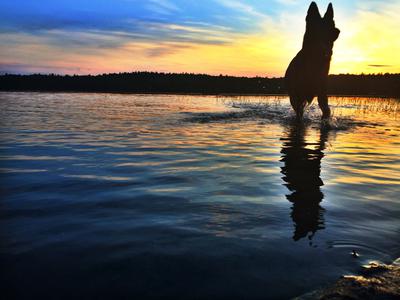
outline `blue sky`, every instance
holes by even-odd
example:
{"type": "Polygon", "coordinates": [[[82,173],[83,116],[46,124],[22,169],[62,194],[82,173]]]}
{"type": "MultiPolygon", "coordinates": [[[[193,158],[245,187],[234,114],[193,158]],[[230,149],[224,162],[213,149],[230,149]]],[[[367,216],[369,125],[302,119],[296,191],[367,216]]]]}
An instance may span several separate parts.
{"type": "Polygon", "coordinates": [[[0,27],[2,31],[16,32],[21,31],[39,34],[43,31],[52,29],[81,30],[98,30],[111,31],[116,30],[150,39],[180,39],[179,31],[171,32],[167,35],[152,28],[156,24],[171,24],[188,25],[203,28],[219,26],[238,32],[254,31],[258,25],[255,19],[261,19],[263,14],[273,17],[284,5],[284,1],[245,1],[213,0],[192,1],[178,0],[75,0],[3,0],[0,4],[0,27]]]}
{"type": "MultiPolygon", "coordinates": [[[[277,60],[276,49],[262,44],[257,55],[250,43],[261,44],[264,35],[266,43],[273,44],[278,38],[283,44],[282,65],[299,49],[304,27],[304,18],[310,1],[284,0],[261,1],[227,0],[90,0],[1,0],[0,5],[0,72],[14,72],[29,73],[33,72],[84,73],[93,73],[140,70],[181,71],[216,73],[221,72],[237,75],[279,75],[284,68],[266,63],[266,59],[277,60]],[[256,66],[254,59],[260,56],[261,63],[267,70],[246,68],[247,63],[243,55],[247,55],[250,64],[256,66]],[[190,61],[190,57],[202,57],[198,68],[190,61]],[[243,52],[239,59],[233,56],[239,51],[243,52]],[[261,57],[263,49],[270,52],[261,57]],[[236,66],[235,61],[239,62],[242,67],[236,66]],[[218,61],[226,65],[218,66],[218,61]],[[109,66],[103,60],[109,60],[109,66]]],[[[353,19],[362,18],[361,22],[366,22],[369,12],[374,19],[380,16],[387,18],[385,9],[398,10],[398,1],[350,1],[338,0],[333,2],[337,17],[337,24],[352,24],[353,19]]],[[[400,32],[386,21],[379,26],[389,26],[385,30],[394,31],[394,35],[400,32]]],[[[317,1],[322,14],[330,1],[317,1]]],[[[387,65],[387,59],[380,63],[376,58],[367,65],[387,65]]]]}

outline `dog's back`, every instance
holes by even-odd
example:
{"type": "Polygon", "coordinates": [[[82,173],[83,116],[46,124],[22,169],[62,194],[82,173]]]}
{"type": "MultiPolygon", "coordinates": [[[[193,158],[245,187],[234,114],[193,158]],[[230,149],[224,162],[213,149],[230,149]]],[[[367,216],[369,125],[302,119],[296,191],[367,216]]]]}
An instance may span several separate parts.
{"type": "Polygon", "coordinates": [[[315,96],[318,96],[319,104],[323,112],[323,117],[327,118],[331,115],[327,101],[327,80],[332,52],[333,44],[340,32],[335,26],[333,19],[333,9],[332,4],[329,4],[327,11],[322,19],[318,9],[316,2],[312,2],[308,10],[306,21],[306,31],[304,37],[302,49],[300,51],[290,63],[285,75],[286,86],[290,97],[291,104],[296,113],[298,118],[302,117],[306,105],[312,101],[315,96]]]}

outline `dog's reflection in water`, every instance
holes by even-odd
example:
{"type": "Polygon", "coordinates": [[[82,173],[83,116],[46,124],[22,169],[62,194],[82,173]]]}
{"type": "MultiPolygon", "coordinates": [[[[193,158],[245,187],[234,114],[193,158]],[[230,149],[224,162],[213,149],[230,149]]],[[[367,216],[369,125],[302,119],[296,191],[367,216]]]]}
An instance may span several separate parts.
{"type": "Polygon", "coordinates": [[[325,196],[320,189],[323,184],[320,176],[321,170],[321,160],[324,156],[324,150],[327,142],[329,133],[327,129],[321,128],[318,140],[313,142],[306,142],[307,126],[301,122],[295,121],[288,126],[285,136],[282,139],[283,143],[281,153],[281,160],[284,164],[280,171],[283,175],[284,185],[289,189],[290,193],[286,195],[286,198],[293,203],[291,215],[295,227],[293,237],[295,241],[307,236],[312,246],[312,239],[317,231],[324,228],[324,221],[323,217],[324,209],[319,205],[325,196]]]}

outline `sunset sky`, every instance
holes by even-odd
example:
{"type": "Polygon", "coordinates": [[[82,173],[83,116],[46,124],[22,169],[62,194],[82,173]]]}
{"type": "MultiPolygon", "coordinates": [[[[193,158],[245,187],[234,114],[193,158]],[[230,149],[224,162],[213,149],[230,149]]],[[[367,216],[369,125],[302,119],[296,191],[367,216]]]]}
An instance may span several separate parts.
{"type": "MultiPolygon", "coordinates": [[[[147,71],[184,72],[254,76],[283,76],[286,68],[291,59],[300,49],[304,32],[306,11],[311,1],[280,0],[118,0],[0,0],[0,73],[32,73],[93,74],[113,72],[147,71]]],[[[363,73],[400,72],[400,1],[348,0],[333,1],[336,25],[342,32],[335,45],[331,73],[363,73]]],[[[330,1],[316,1],[323,15],[330,1]]]]}

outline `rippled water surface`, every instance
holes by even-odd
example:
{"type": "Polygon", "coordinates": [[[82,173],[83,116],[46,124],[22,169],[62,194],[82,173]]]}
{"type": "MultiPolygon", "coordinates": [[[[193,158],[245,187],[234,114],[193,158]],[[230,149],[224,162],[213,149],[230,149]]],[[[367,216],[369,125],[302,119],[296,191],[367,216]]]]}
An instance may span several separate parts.
{"type": "Polygon", "coordinates": [[[100,298],[123,297],[132,299],[165,297],[209,299],[213,298],[280,299],[290,298],[332,282],[344,273],[356,273],[361,265],[371,260],[390,262],[400,256],[400,101],[395,99],[331,98],[334,115],[330,126],[321,126],[319,108],[315,105],[310,107],[303,123],[295,123],[286,97],[227,97],[143,95],[19,93],[0,93],[0,256],[3,293],[20,298],[100,298]],[[353,249],[360,255],[357,259],[351,255],[353,249]]]}

